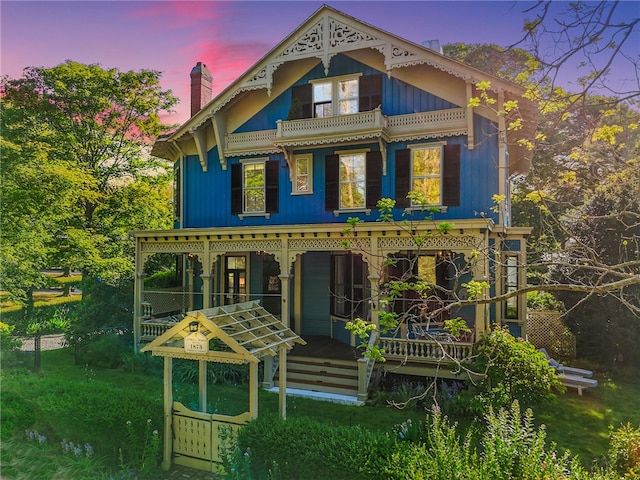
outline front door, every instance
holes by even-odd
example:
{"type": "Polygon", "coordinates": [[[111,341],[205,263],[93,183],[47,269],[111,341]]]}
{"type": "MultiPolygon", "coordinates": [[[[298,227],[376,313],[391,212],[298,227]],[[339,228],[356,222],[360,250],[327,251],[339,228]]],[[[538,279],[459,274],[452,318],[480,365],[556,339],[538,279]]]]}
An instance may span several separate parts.
{"type": "Polygon", "coordinates": [[[242,255],[238,256],[225,256],[225,287],[224,304],[231,304],[240,303],[247,300],[246,256],[242,255]]]}

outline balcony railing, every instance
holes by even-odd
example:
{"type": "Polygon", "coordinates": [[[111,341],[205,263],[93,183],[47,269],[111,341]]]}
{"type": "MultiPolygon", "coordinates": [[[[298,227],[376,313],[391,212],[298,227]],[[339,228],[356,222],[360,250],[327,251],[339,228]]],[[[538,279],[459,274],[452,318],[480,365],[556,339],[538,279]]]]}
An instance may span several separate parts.
{"type": "Polygon", "coordinates": [[[379,108],[371,111],[344,115],[283,121],[277,120],[277,129],[227,134],[224,149],[225,156],[250,154],[257,151],[266,152],[272,151],[276,146],[302,146],[371,139],[381,139],[385,141],[396,141],[463,134],[467,131],[466,108],[457,108],[392,116],[385,116],[379,108]]]}

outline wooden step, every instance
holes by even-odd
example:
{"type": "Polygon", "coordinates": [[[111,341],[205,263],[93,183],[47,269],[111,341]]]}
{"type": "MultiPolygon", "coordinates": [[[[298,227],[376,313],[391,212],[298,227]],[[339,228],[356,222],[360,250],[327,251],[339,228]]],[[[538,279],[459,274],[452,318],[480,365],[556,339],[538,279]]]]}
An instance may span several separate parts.
{"type": "Polygon", "coordinates": [[[288,372],[294,371],[312,374],[346,376],[357,378],[358,374],[357,368],[346,368],[338,366],[324,365],[318,365],[294,363],[288,363],[287,368],[288,372]]]}
{"type": "Polygon", "coordinates": [[[351,360],[335,359],[329,360],[322,358],[318,358],[302,356],[287,356],[287,361],[290,366],[293,363],[299,364],[314,365],[326,365],[334,367],[338,366],[357,370],[357,359],[351,360]]]}
{"type": "MultiPolygon", "coordinates": [[[[312,384],[329,384],[347,388],[357,388],[358,381],[357,377],[347,376],[328,375],[318,374],[313,375],[305,372],[287,371],[287,383],[294,382],[298,382],[312,384]]],[[[280,377],[276,377],[276,382],[280,377]]]]}
{"type": "MultiPolygon", "coordinates": [[[[336,361],[310,357],[287,357],[287,387],[304,390],[355,396],[358,391],[358,369],[356,361],[340,360],[336,361]]],[[[278,385],[280,370],[277,370],[274,380],[274,384],[278,385]]]]}
{"type": "MultiPolygon", "coordinates": [[[[332,383],[327,381],[307,380],[301,379],[297,380],[287,379],[287,388],[292,388],[319,392],[332,393],[350,396],[357,396],[357,384],[351,387],[349,386],[332,383]]],[[[275,386],[279,386],[279,384],[276,380],[275,386]]]]}

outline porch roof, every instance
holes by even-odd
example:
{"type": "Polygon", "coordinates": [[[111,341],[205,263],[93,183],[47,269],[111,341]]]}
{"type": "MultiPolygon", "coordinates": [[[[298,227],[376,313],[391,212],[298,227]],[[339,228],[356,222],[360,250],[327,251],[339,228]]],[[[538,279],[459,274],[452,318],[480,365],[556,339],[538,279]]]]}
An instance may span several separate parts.
{"type": "Polygon", "coordinates": [[[276,355],[282,349],[291,350],[295,343],[305,344],[306,342],[260,305],[257,300],[241,303],[187,312],[185,318],[141,349],[141,351],[151,351],[153,355],[188,359],[240,364],[249,362],[256,363],[263,357],[276,355]],[[211,350],[207,348],[196,352],[189,348],[190,340],[194,334],[206,338],[207,343],[216,338],[225,344],[228,350],[211,350]]]}

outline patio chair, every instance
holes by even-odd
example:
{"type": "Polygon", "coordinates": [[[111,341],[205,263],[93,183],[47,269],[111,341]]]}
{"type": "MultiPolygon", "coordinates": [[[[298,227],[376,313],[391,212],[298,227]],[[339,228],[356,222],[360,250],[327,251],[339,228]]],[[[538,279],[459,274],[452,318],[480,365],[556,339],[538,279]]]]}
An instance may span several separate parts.
{"type": "Polygon", "coordinates": [[[588,378],[592,378],[593,372],[589,370],[566,366],[561,364],[549,355],[545,348],[542,348],[538,350],[543,353],[546,357],[550,365],[554,368],[561,374],[577,376],[588,378]]]}
{"type": "Polygon", "coordinates": [[[577,388],[578,395],[582,395],[583,389],[596,387],[598,384],[597,380],[590,378],[593,376],[593,372],[589,370],[564,366],[551,357],[545,349],[542,348],[538,350],[543,353],[544,353],[549,363],[558,373],[562,384],[568,388],[577,388]]]}

